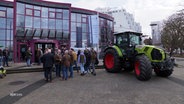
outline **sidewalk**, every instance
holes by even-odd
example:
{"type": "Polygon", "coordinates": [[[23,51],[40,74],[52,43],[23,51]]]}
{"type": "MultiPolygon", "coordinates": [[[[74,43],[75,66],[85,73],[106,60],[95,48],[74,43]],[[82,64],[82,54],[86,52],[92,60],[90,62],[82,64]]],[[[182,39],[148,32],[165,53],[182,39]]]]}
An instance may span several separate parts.
{"type": "MultiPolygon", "coordinates": [[[[9,62],[9,67],[4,67],[7,71],[8,74],[13,73],[17,73],[30,72],[34,72],[43,71],[43,66],[41,65],[37,65],[37,63],[33,63],[30,67],[27,67],[26,62],[17,63],[11,62],[9,62]]],[[[98,69],[103,68],[103,59],[102,61],[100,58],[99,63],[96,67],[98,69]]]]}

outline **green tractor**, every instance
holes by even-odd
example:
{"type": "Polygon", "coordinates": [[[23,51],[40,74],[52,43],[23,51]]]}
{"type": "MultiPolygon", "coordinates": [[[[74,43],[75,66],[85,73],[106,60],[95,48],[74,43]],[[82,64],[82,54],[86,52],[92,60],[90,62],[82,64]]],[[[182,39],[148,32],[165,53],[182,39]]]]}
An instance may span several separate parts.
{"type": "Polygon", "coordinates": [[[152,68],[156,74],[156,75],[163,77],[167,77],[171,75],[173,71],[174,65],[173,61],[171,59],[166,53],[164,50],[155,46],[147,45],[141,45],[142,37],[141,39],[142,34],[141,33],[131,32],[124,32],[122,33],[115,34],[115,40],[114,45],[107,47],[104,51],[103,63],[105,68],[107,72],[113,73],[120,72],[123,68],[125,72],[126,71],[130,71],[128,72],[134,71],[137,79],[143,81],[145,81],[151,79],[152,73],[152,68]]]}

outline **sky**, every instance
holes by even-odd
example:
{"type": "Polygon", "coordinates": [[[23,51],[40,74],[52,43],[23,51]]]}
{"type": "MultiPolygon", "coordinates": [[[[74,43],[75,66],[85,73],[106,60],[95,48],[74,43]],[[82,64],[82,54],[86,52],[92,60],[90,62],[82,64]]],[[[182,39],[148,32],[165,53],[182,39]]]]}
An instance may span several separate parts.
{"type": "Polygon", "coordinates": [[[58,2],[65,3],[71,3],[72,5],[72,7],[76,7],[81,8],[93,10],[99,7],[114,7],[123,8],[128,12],[134,15],[134,18],[136,22],[140,23],[142,27],[142,31],[144,35],[151,35],[151,30],[150,23],[154,21],[160,21],[165,20],[171,15],[179,10],[184,9],[184,0],[45,0],[48,1],[58,2]]]}

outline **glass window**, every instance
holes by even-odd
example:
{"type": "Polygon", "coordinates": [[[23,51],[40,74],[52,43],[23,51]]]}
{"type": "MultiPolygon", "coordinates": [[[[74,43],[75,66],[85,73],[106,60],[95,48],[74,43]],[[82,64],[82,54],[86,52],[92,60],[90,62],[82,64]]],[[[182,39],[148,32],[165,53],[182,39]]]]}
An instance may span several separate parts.
{"type": "Polygon", "coordinates": [[[13,37],[13,33],[11,32],[14,32],[10,30],[6,30],[7,35],[6,36],[6,40],[13,40],[12,37],[13,37]]]}
{"type": "Polygon", "coordinates": [[[71,32],[71,41],[76,41],[76,32],[71,32]]]}
{"type": "Polygon", "coordinates": [[[26,16],[25,25],[25,27],[32,27],[33,26],[32,23],[32,17],[30,16],[26,16]]]}
{"type": "Polygon", "coordinates": [[[34,28],[40,28],[40,18],[34,17],[34,28]]]}
{"type": "Polygon", "coordinates": [[[82,24],[81,23],[77,23],[77,27],[81,27],[82,24]]]}
{"type": "Polygon", "coordinates": [[[84,18],[83,16],[82,21],[84,23],[88,22],[87,21],[87,18],[84,18]]]}
{"type": "Polygon", "coordinates": [[[6,19],[4,18],[0,18],[0,28],[6,28],[6,19]]]}
{"type": "MultiPolygon", "coordinates": [[[[4,47],[1,47],[3,50],[6,46],[5,41],[0,41],[0,45],[4,47]]],[[[1,38],[1,37],[0,36],[0,38],[1,38]]]]}
{"type": "Polygon", "coordinates": [[[34,10],[34,16],[40,17],[41,13],[40,15],[41,11],[39,10],[34,10]]]}
{"type": "Polygon", "coordinates": [[[63,10],[63,19],[69,19],[69,10],[63,10]]]}
{"type": "Polygon", "coordinates": [[[87,41],[87,34],[86,33],[82,33],[82,41],[87,41]]]}
{"type": "Polygon", "coordinates": [[[43,37],[48,37],[48,30],[47,29],[43,29],[42,36],[43,37]]]}
{"type": "Polygon", "coordinates": [[[49,12],[49,18],[55,18],[55,12],[49,12]]]}
{"type": "Polygon", "coordinates": [[[49,29],[55,29],[55,19],[49,19],[49,29]]]}
{"type": "Polygon", "coordinates": [[[62,9],[56,9],[56,12],[62,12],[62,9]]]}
{"type": "Polygon", "coordinates": [[[0,29],[0,40],[5,40],[6,33],[4,29],[0,29]]]}
{"type": "Polygon", "coordinates": [[[42,7],[42,17],[44,17],[48,18],[48,8],[42,7]]]}
{"type": "Polygon", "coordinates": [[[0,11],[0,17],[6,17],[6,12],[4,11],[0,11]]]}
{"type": "Polygon", "coordinates": [[[0,10],[6,10],[6,7],[4,7],[0,6],[0,10]]]}
{"type": "Polygon", "coordinates": [[[42,18],[41,23],[41,28],[46,28],[47,30],[48,26],[48,19],[44,18],[42,18]]]}
{"type": "Polygon", "coordinates": [[[73,22],[71,24],[71,31],[76,31],[76,24],[77,23],[73,22]]]}
{"type": "Polygon", "coordinates": [[[41,30],[39,29],[35,29],[35,33],[34,36],[36,37],[40,37],[41,33],[41,30]]]}
{"type": "Polygon", "coordinates": [[[28,4],[26,4],[26,8],[34,9],[33,8],[33,6],[28,4]]]}
{"type": "Polygon", "coordinates": [[[56,29],[62,29],[62,20],[58,20],[57,18],[56,23],[56,29]]]}
{"type": "Polygon", "coordinates": [[[13,29],[13,19],[7,19],[7,29],[13,29]]]}
{"type": "Polygon", "coordinates": [[[58,12],[56,14],[56,18],[59,19],[63,18],[62,17],[62,13],[58,12]]]}
{"type": "Polygon", "coordinates": [[[31,28],[27,28],[25,29],[26,31],[26,36],[31,37],[33,36],[33,30],[31,28]]]}
{"type": "Polygon", "coordinates": [[[69,39],[69,32],[68,31],[64,31],[63,34],[63,38],[65,39],[69,39]]]}
{"type": "Polygon", "coordinates": [[[82,24],[82,32],[87,32],[87,24],[82,24]]]}
{"type": "Polygon", "coordinates": [[[24,28],[22,27],[17,27],[16,34],[18,36],[24,36],[24,28]]]}
{"type": "Polygon", "coordinates": [[[60,39],[62,36],[62,30],[56,30],[56,38],[60,39]]]}
{"type": "Polygon", "coordinates": [[[7,17],[9,18],[13,18],[13,9],[11,8],[7,8],[7,17]]]}
{"type": "Polygon", "coordinates": [[[53,8],[49,8],[49,11],[55,12],[55,9],[53,8]]]}
{"type": "Polygon", "coordinates": [[[63,29],[65,30],[69,30],[69,20],[63,20],[63,29]]]}
{"type": "Polygon", "coordinates": [[[81,14],[77,14],[77,22],[81,22],[81,14]]]}
{"type": "Polygon", "coordinates": [[[41,7],[37,6],[34,6],[34,9],[39,10],[41,10],[41,7]]]}
{"type": "Polygon", "coordinates": [[[76,21],[76,14],[75,13],[71,13],[71,21],[76,21]]]}
{"type": "Polygon", "coordinates": [[[49,38],[50,37],[55,37],[55,30],[50,30],[49,38]]]}
{"type": "Polygon", "coordinates": [[[31,9],[26,9],[26,15],[33,15],[33,10],[31,9]]]}
{"type": "Polygon", "coordinates": [[[25,10],[25,5],[21,3],[17,3],[17,13],[20,14],[24,14],[25,10]]]}
{"type": "Polygon", "coordinates": [[[17,18],[16,25],[20,27],[24,27],[24,16],[22,15],[17,15],[17,18]]]}

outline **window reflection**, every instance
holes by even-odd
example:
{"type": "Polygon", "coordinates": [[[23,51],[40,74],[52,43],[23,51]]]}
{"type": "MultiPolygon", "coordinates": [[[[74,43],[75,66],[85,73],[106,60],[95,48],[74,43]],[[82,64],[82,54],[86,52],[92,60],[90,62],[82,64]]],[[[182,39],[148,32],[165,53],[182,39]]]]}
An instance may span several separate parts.
{"type": "Polygon", "coordinates": [[[21,27],[17,27],[17,28],[16,32],[17,31],[16,35],[19,36],[24,36],[24,28],[21,27]]]}
{"type": "Polygon", "coordinates": [[[48,19],[48,8],[42,7],[42,17],[47,17],[48,19]]]}
{"type": "Polygon", "coordinates": [[[56,30],[56,38],[60,39],[62,36],[62,30],[56,30]]]}
{"type": "Polygon", "coordinates": [[[42,36],[43,37],[48,37],[48,30],[47,29],[43,29],[42,36]]]}
{"type": "Polygon", "coordinates": [[[4,18],[0,18],[0,28],[6,28],[6,19],[4,18]]]}
{"type": "Polygon", "coordinates": [[[35,17],[34,20],[34,28],[40,28],[40,18],[35,17]]]}
{"type": "Polygon", "coordinates": [[[48,19],[44,18],[42,18],[41,23],[41,28],[48,28],[48,19]]]}
{"type": "Polygon", "coordinates": [[[25,9],[25,5],[21,3],[17,3],[17,10],[16,10],[18,14],[24,14],[25,9]]]}
{"type": "Polygon", "coordinates": [[[56,29],[62,29],[62,20],[56,20],[56,29]]]}
{"type": "Polygon", "coordinates": [[[39,37],[41,34],[41,30],[39,29],[35,29],[35,34],[34,35],[35,37],[39,37]]]}
{"type": "Polygon", "coordinates": [[[25,25],[25,27],[32,27],[32,17],[30,16],[26,16],[25,25]]]}
{"type": "Polygon", "coordinates": [[[17,18],[16,25],[20,27],[24,27],[24,16],[22,15],[17,15],[17,18]]]}
{"type": "Polygon", "coordinates": [[[55,29],[55,19],[49,19],[49,29],[55,29]]]}
{"type": "Polygon", "coordinates": [[[69,11],[67,10],[63,10],[63,19],[69,19],[69,11]]]}
{"type": "Polygon", "coordinates": [[[6,12],[4,11],[0,11],[0,17],[6,17],[6,12]]]}
{"type": "Polygon", "coordinates": [[[5,30],[4,29],[0,29],[0,40],[5,40],[5,35],[6,37],[5,30]]]}
{"type": "Polygon", "coordinates": [[[50,37],[55,37],[55,30],[50,30],[49,38],[50,37]]]}

